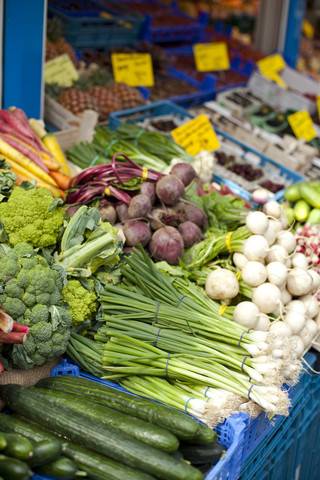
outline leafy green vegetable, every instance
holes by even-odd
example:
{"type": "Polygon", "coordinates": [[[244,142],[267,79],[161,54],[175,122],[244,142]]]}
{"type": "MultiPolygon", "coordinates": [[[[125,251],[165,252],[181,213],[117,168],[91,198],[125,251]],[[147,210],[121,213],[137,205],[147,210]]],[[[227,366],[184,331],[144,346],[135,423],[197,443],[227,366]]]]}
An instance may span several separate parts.
{"type": "Polygon", "coordinates": [[[9,197],[14,186],[17,178],[17,176],[14,172],[10,171],[10,164],[6,163],[5,159],[0,159],[0,202],[5,199],[9,197]]]}
{"type": "Polygon", "coordinates": [[[122,249],[121,243],[117,244],[117,229],[107,222],[102,222],[99,211],[94,208],[89,208],[83,205],[77,211],[70,220],[62,236],[61,241],[60,253],[55,253],[54,259],[56,264],[62,266],[70,276],[89,277],[101,267],[108,265],[112,266],[118,263],[119,259],[119,255],[122,249]]]}
{"type": "Polygon", "coordinates": [[[96,314],[98,309],[98,305],[97,298],[94,287],[94,281],[92,280],[87,281],[88,288],[84,287],[78,279],[71,279],[66,286],[63,287],[62,294],[63,300],[68,303],[70,312],[72,317],[72,327],[82,324],[85,320],[92,320],[96,314]]]}

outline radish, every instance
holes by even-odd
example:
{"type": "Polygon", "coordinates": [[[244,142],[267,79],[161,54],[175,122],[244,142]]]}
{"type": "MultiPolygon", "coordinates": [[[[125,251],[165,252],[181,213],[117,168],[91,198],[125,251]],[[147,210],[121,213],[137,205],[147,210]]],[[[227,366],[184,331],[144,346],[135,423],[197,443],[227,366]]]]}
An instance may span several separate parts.
{"type": "Polygon", "coordinates": [[[288,338],[292,336],[292,330],[289,324],[286,323],[282,321],[273,321],[269,329],[269,331],[274,333],[278,336],[282,336],[283,337],[288,338]]]}
{"type": "Polygon", "coordinates": [[[218,268],[209,273],[206,279],[205,285],[205,289],[206,293],[210,298],[215,299],[227,300],[233,298],[238,295],[239,291],[239,284],[238,280],[236,276],[232,271],[222,268],[218,268]]]}
{"type": "Polygon", "coordinates": [[[280,245],[284,247],[288,253],[289,253],[295,250],[296,246],[296,239],[294,234],[288,231],[280,231],[277,235],[276,240],[278,245],[280,245]]]}
{"type": "Polygon", "coordinates": [[[267,263],[274,262],[278,262],[283,263],[285,264],[288,254],[286,250],[283,246],[279,245],[272,245],[269,249],[267,253],[266,260],[267,263]]]}
{"type": "Polygon", "coordinates": [[[247,257],[241,253],[237,252],[233,254],[233,262],[236,266],[237,267],[241,270],[242,270],[244,266],[248,261],[247,257]]]}
{"type": "Polygon", "coordinates": [[[246,225],[249,230],[254,234],[262,235],[265,234],[268,229],[269,223],[268,217],[262,212],[258,211],[254,211],[256,212],[251,212],[247,215],[246,220],[246,225]]]}
{"type": "Polygon", "coordinates": [[[164,260],[171,265],[179,265],[179,258],[182,258],[184,251],[184,245],[183,240],[179,232],[175,228],[168,226],[170,227],[163,227],[155,231],[152,236],[149,246],[149,250],[151,255],[156,261],[160,261],[164,260]]]}
{"type": "Polygon", "coordinates": [[[293,267],[301,268],[305,270],[307,270],[308,266],[308,260],[306,256],[302,253],[301,252],[297,252],[292,256],[291,261],[293,267]]]}
{"type": "Polygon", "coordinates": [[[254,292],[253,291],[252,301],[258,306],[259,310],[263,313],[273,313],[280,304],[281,295],[281,291],[277,286],[270,283],[264,283],[256,288],[254,292]]]}
{"type": "Polygon", "coordinates": [[[291,300],[286,306],[286,311],[292,311],[304,314],[306,313],[306,307],[304,303],[300,300],[291,300]]]}
{"type": "Polygon", "coordinates": [[[288,219],[286,215],[282,215],[280,219],[280,220],[282,227],[284,230],[287,229],[289,224],[288,219]]]}
{"type": "Polygon", "coordinates": [[[320,284],[320,275],[314,270],[310,269],[308,271],[312,278],[312,283],[311,292],[317,291],[316,290],[319,288],[320,284]]]}
{"type": "Polygon", "coordinates": [[[299,335],[302,340],[304,344],[304,348],[306,349],[309,348],[310,345],[312,341],[313,337],[312,337],[310,332],[307,327],[304,327],[300,333],[299,334],[299,335]]]}
{"type": "Polygon", "coordinates": [[[260,260],[265,258],[268,252],[269,245],[267,240],[261,235],[253,235],[246,239],[243,245],[243,254],[250,260],[260,260]]]}
{"type": "Polygon", "coordinates": [[[285,284],[288,274],[287,268],[286,267],[283,263],[274,261],[276,262],[270,262],[266,267],[267,277],[269,282],[280,287],[285,284]]]}
{"type": "Polygon", "coordinates": [[[299,296],[304,295],[310,293],[312,286],[312,278],[309,273],[309,272],[300,268],[295,268],[288,272],[287,285],[287,289],[291,294],[295,296],[299,296]]]}
{"type": "Polygon", "coordinates": [[[306,322],[306,327],[308,330],[312,339],[314,339],[318,332],[318,327],[315,321],[311,319],[307,319],[306,322]]]}
{"type": "Polygon", "coordinates": [[[179,199],[183,197],[185,189],[183,182],[177,177],[173,175],[166,175],[158,180],[156,187],[156,193],[160,201],[167,206],[171,206],[175,204],[179,199]]]}
{"type": "Polygon", "coordinates": [[[319,303],[315,296],[314,296],[310,294],[299,297],[300,299],[304,304],[306,308],[306,312],[305,313],[308,317],[312,318],[316,317],[319,311],[319,303]]]}
{"type": "Polygon", "coordinates": [[[129,214],[131,218],[138,218],[147,217],[150,212],[152,207],[151,202],[148,196],[142,194],[138,194],[132,198],[128,208],[128,214],[129,214]]]}
{"type": "Polygon", "coordinates": [[[196,176],[196,172],[193,167],[189,164],[184,162],[182,162],[175,164],[171,169],[171,173],[180,179],[186,187],[187,186],[188,186],[196,176]]]}
{"type": "Polygon", "coordinates": [[[269,318],[266,314],[262,313],[260,313],[257,324],[256,324],[254,328],[258,331],[262,331],[266,332],[269,331],[270,326],[270,322],[269,318]]]}
{"type": "Polygon", "coordinates": [[[288,312],[287,312],[284,319],[285,323],[289,325],[291,328],[293,334],[299,334],[302,330],[305,327],[306,323],[305,315],[296,311],[290,311],[288,312]]]}
{"type": "Polygon", "coordinates": [[[233,319],[235,322],[248,328],[255,328],[260,318],[260,312],[258,307],[253,303],[249,301],[245,301],[239,303],[235,308],[233,314],[233,319]]]}
{"type": "Polygon", "coordinates": [[[267,272],[265,266],[259,262],[255,261],[248,261],[244,266],[241,273],[241,277],[246,284],[252,287],[255,287],[265,282],[267,278],[267,272]]]}
{"type": "Polygon", "coordinates": [[[281,221],[276,219],[271,219],[273,218],[269,219],[269,226],[271,226],[276,234],[280,232],[282,229],[281,221]]]}
{"type": "Polygon", "coordinates": [[[284,305],[286,305],[292,300],[292,296],[285,287],[281,291],[281,300],[284,305]]]}
{"type": "Polygon", "coordinates": [[[266,215],[274,218],[275,219],[280,219],[282,215],[283,211],[282,206],[277,202],[273,200],[270,200],[264,205],[263,210],[266,215]]]}
{"type": "Polygon", "coordinates": [[[303,340],[301,339],[299,335],[294,335],[290,338],[293,340],[294,349],[298,358],[300,358],[302,356],[305,349],[303,340]]]}
{"type": "Polygon", "coordinates": [[[267,230],[264,235],[265,238],[267,239],[269,246],[273,245],[276,239],[276,234],[273,229],[272,226],[269,225],[268,229],[267,230]]]}

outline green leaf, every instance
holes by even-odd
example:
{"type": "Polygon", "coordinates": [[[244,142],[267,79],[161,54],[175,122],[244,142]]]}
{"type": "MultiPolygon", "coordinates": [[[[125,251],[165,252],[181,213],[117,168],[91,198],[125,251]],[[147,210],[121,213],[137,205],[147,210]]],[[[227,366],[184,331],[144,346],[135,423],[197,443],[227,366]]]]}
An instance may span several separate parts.
{"type": "Polygon", "coordinates": [[[36,184],[37,184],[36,180],[33,180],[29,181],[24,181],[18,186],[25,190],[29,190],[35,188],[36,188],[36,184]]]}
{"type": "Polygon", "coordinates": [[[59,206],[63,205],[63,200],[60,198],[55,198],[50,205],[48,211],[50,212],[52,211],[59,206]]]}
{"type": "Polygon", "coordinates": [[[3,225],[3,224],[0,219],[0,243],[8,243],[8,237],[3,225]]]}

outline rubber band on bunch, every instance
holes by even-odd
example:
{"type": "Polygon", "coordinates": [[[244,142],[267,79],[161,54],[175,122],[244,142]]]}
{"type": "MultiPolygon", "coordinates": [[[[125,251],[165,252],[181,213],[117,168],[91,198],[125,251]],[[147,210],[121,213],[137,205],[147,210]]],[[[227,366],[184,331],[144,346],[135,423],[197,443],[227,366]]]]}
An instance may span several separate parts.
{"type": "Polygon", "coordinates": [[[156,347],[160,332],[162,329],[163,328],[159,328],[158,332],[157,333],[154,345],[154,347],[156,347]]]}
{"type": "Polygon", "coordinates": [[[244,357],[241,365],[241,369],[243,373],[245,373],[243,368],[246,360],[247,358],[248,357],[244,357]]]}
{"type": "Polygon", "coordinates": [[[109,187],[106,187],[104,192],[106,196],[110,196],[111,195],[109,187]]]}
{"type": "Polygon", "coordinates": [[[231,245],[231,237],[233,233],[233,231],[230,232],[229,231],[226,237],[226,245],[229,252],[230,253],[234,252],[233,251],[233,249],[231,245]]]}
{"type": "Polygon", "coordinates": [[[96,155],[93,159],[89,165],[89,167],[90,167],[94,166],[99,159],[100,159],[100,155],[96,155]]]}
{"type": "Polygon", "coordinates": [[[114,147],[112,146],[119,142],[118,138],[113,140],[111,142],[106,149],[104,153],[104,157],[108,158],[110,152],[112,147],[114,147]]]}
{"type": "Polygon", "coordinates": [[[227,305],[221,305],[220,309],[219,310],[218,315],[222,316],[226,310],[227,309],[227,305]]]}
{"type": "Polygon", "coordinates": [[[137,134],[134,140],[134,142],[133,142],[136,147],[138,146],[139,140],[139,139],[145,132],[142,128],[137,134]]]}
{"type": "Polygon", "coordinates": [[[249,389],[248,394],[248,399],[251,400],[250,395],[252,389],[254,385],[255,384],[252,384],[249,389]]]}
{"type": "Polygon", "coordinates": [[[185,406],[185,413],[188,413],[187,410],[188,403],[193,399],[196,397],[191,397],[186,401],[185,406]]]}
{"type": "Polygon", "coordinates": [[[142,170],[142,180],[145,181],[147,180],[148,176],[148,171],[147,167],[144,166],[142,170]]]}
{"type": "Polygon", "coordinates": [[[187,297],[187,295],[183,295],[179,301],[177,305],[178,308],[183,299],[187,297]]]}
{"type": "Polygon", "coordinates": [[[244,334],[248,333],[252,330],[250,327],[247,331],[243,331],[241,335],[239,340],[238,344],[239,348],[244,334]]]}

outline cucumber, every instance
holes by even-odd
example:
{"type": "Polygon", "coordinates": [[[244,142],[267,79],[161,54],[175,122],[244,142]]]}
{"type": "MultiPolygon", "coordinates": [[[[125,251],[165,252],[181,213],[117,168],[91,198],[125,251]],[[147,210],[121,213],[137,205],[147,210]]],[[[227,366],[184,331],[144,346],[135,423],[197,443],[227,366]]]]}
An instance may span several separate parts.
{"type": "Polygon", "coordinates": [[[320,208],[320,191],[316,187],[311,184],[306,182],[299,185],[299,191],[302,198],[304,200],[310,205],[315,208],[320,208]]]}
{"type": "Polygon", "coordinates": [[[33,446],[31,442],[26,438],[19,434],[13,433],[4,433],[5,439],[6,439],[7,445],[3,451],[4,454],[10,457],[13,457],[23,461],[25,461],[31,458],[33,454],[33,446]]]}
{"type": "Polygon", "coordinates": [[[5,437],[3,433],[1,431],[0,433],[0,451],[4,449],[7,446],[7,442],[5,437]]]}
{"type": "Polygon", "coordinates": [[[301,199],[301,193],[300,195],[299,185],[302,185],[300,184],[295,184],[293,185],[292,185],[285,190],[284,197],[287,200],[291,202],[295,202],[301,199]]]}
{"type": "Polygon", "coordinates": [[[180,447],[179,451],[181,451],[185,459],[189,461],[195,465],[209,463],[216,463],[221,457],[225,451],[225,447],[216,442],[210,445],[196,445],[184,444],[180,447]]]}
{"type": "Polygon", "coordinates": [[[68,375],[52,377],[40,380],[36,385],[38,387],[61,391],[78,395],[82,395],[95,401],[119,411],[141,419],[153,424],[157,425],[170,431],[180,439],[195,438],[199,431],[199,425],[195,420],[183,413],[174,410],[146,399],[134,396],[128,393],[122,392],[96,382],[79,377],[68,375]]]}
{"type": "Polygon", "coordinates": [[[316,225],[320,224],[320,209],[318,208],[313,208],[310,212],[307,219],[307,223],[311,224],[312,225],[316,225]]]}
{"type": "Polygon", "coordinates": [[[293,211],[294,209],[294,215],[296,220],[300,221],[304,221],[306,220],[308,216],[310,211],[310,207],[308,203],[304,200],[299,200],[295,205],[293,211]]]}
{"type": "MultiPolygon", "coordinates": [[[[85,470],[93,468],[102,475],[107,471],[111,480],[118,480],[124,478],[127,480],[155,480],[153,476],[143,472],[124,465],[94,452],[85,449],[79,445],[63,438],[62,447],[63,454],[74,461],[77,465],[85,470]]],[[[0,422],[1,428],[9,428],[17,432],[22,433],[30,439],[35,439],[38,441],[42,439],[53,439],[57,438],[57,434],[53,433],[42,426],[26,418],[16,414],[10,415],[5,415],[0,413],[0,422]]]]}
{"type": "Polygon", "coordinates": [[[5,480],[28,480],[32,474],[32,473],[28,466],[23,462],[15,458],[7,457],[9,456],[0,455],[0,476],[5,480]]]}
{"type": "Polygon", "coordinates": [[[49,439],[45,439],[34,444],[33,449],[33,455],[31,459],[27,461],[28,465],[33,468],[51,462],[57,458],[61,454],[62,450],[62,445],[59,440],[49,439]]]}
{"type": "Polygon", "coordinates": [[[38,467],[34,469],[36,473],[44,476],[58,480],[70,480],[74,479],[78,471],[78,467],[71,459],[61,456],[60,457],[44,465],[38,467]]]}
{"type": "Polygon", "coordinates": [[[217,442],[217,435],[215,431],[207,426],[203,424],[199,424],[199,432],[196,438],[192,439],[191,442],[197,444],[201,445],[204,444],[211,444],[215,442],[217,442]]]}
{"type": "Polygon", "coordinates": [[[0,386],[0,396],[11,410],[19,412],[23,411],[24,416],[42,424],[46,427],[86,447],[130,466],[152,474],[161,480],[202,480],[203,476],[200,471],[185,463],[176,460],[164,452],[128,436],[110,427],[105,426],[81,413],[76,411],[69,407],[59,405],[47,397],[33,390],[28,389],[19,385],[10,384],[0,386]]]}
{"type": "Polygon", "coordinates": [[[170,432],[164,429],[123,413],[119,412],[115,410],[92,401],[86,397],[73,395],[46,389],[37,389],[36,390],[63,405],[70,406],[77,411],[84,413],[90,418],[96,419],[103,424],[108,425],[128,435],[148,444],[167,452],[172,452],[178,449],[179,445],[178,439],[170,432]]]}

